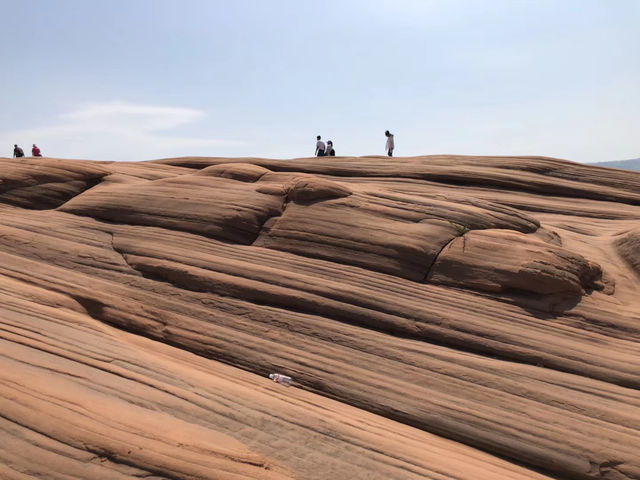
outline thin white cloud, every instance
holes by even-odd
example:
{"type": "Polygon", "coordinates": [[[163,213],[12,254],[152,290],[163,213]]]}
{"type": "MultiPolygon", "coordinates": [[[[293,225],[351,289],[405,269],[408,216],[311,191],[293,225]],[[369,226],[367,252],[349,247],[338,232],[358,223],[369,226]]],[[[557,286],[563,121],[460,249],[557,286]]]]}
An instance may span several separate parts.
{"type": "Polygon", "coordinates": [[[135,104],[118,101],[111,102],[98,102],[83,104],[71,111],[58,116],[50,125],[6,132],[0,132],[0,144],[11,145],[17,143],[29,148],[33,142],[38,144],[47,156],[67,158],[82,158],[102,160],[138,160],[174,156],[215,154],[215,147],[230,147],[244,145],[240,142],[217,139],[177,136],[171,135],[171,130],[201,120],[207,115],[203,111],[186,108],[135,104]]]}
{"type": "Polygon", "coordinates": [[[133,126],[142,131],[166,130],[195,121],[205,116],[204,112],[194,109],[144,105],[139,105],[116,101],[107,103],[89,103],[81,106],[71,112],[60,115],[61,119],[74,123],[82,123],[89,122],[92,126],[113,129],[128,129],[133,126]]]}

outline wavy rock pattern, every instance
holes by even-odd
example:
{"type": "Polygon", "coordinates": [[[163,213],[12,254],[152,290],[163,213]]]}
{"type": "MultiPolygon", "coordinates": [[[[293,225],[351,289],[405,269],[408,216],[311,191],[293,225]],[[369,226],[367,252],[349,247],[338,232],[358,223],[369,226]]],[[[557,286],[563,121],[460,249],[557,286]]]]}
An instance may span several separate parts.
{"type": "Polygon", "coordinates": [[[640,276],[640,228],[622,235],[615,243],[618,252],[628,263],[635,271],[640,276]]]}
{"type": "Polygon", "coordinates": [[[487,230],[483,231],[473,231],[454,240],[440,254],[429,278],[431,282],[492,292],[500,292],[512,289],[542,294],[567,293],[582,294],[588,289],[605,289],[600,282],[602,271],[600,266],[562,248],[514,231],[504,230],[487,230]]]}
{"type": "Polygon", "coordinates": [[[543,158],[447,157],[392,159],[374,157],[294,160],[188,158],[136,163],[101,163],[46,159],[0,162],[0,478],[311,479],[640,479],[640,278],[637,274],[637,226],[640,219],[640,175],[543,158]],[[292,375],[296,387],[285,389],[264,377],[273,370],[292,375]]]}

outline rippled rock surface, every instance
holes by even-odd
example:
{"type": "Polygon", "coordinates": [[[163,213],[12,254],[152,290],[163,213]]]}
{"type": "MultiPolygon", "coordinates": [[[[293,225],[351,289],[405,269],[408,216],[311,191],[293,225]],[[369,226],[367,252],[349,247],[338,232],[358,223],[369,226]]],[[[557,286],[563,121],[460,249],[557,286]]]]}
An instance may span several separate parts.
{"type": "Polygon", "coordinates": [[[640,479],[640,175],[539,157],[484,157],[434,156],[405,158],[368,157],[283,160],[258,159],[184,158],[135,163],[0,158],[0,479],[32,478],[153,479],[615,479],[640,479]],[[281,387],[266,378],[273,371],[292,376],[294,388],[281,387]]]}

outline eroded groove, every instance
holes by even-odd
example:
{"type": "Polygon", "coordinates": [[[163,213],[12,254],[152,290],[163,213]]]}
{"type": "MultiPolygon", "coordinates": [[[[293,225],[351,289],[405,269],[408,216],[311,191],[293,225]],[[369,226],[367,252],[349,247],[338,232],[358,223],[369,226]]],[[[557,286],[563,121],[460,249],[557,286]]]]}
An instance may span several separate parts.
{"type": "Polygon", "coordinates": [[[432,262],[428,267],[421,283],[428,283],[430,277],[432,273],[432,271],[436,264],[441,254],[455,241],[459,238],[464,238],[464,232],[458,236],[454,237],[448,242],[443,245],[434,257],[432,262]]]}
{"type": "Polygon", "coordinates": [[[33,210],[48,210],[55,209],[75,198],[90,190],[102,182],[103,177],[99,177],[94,179],[84,180],[77,180],[69,182],[57,182],[43,183],[35,185],[19,186],[0,193],[0,203],[33,210]],[[57,194],[73,183],[82,184],[72,192],[57,194]]]}

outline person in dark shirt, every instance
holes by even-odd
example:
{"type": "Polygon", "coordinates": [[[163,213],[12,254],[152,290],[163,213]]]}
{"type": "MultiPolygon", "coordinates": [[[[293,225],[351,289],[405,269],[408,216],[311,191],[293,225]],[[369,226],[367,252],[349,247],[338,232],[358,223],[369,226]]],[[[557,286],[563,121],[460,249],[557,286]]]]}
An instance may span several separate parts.
{"type": "Polygon", "coordinates": [[[327,143],[327,149],[325,155],[328,156],[335,156],[335,151],[333,145],[333,143],[330,139],[327,143]]]}
{"type": "Polygon", "coordinates": [[[24,151],[16,144],[14,144],[13,157],[16,158],[24,157],[24,151]]]}

